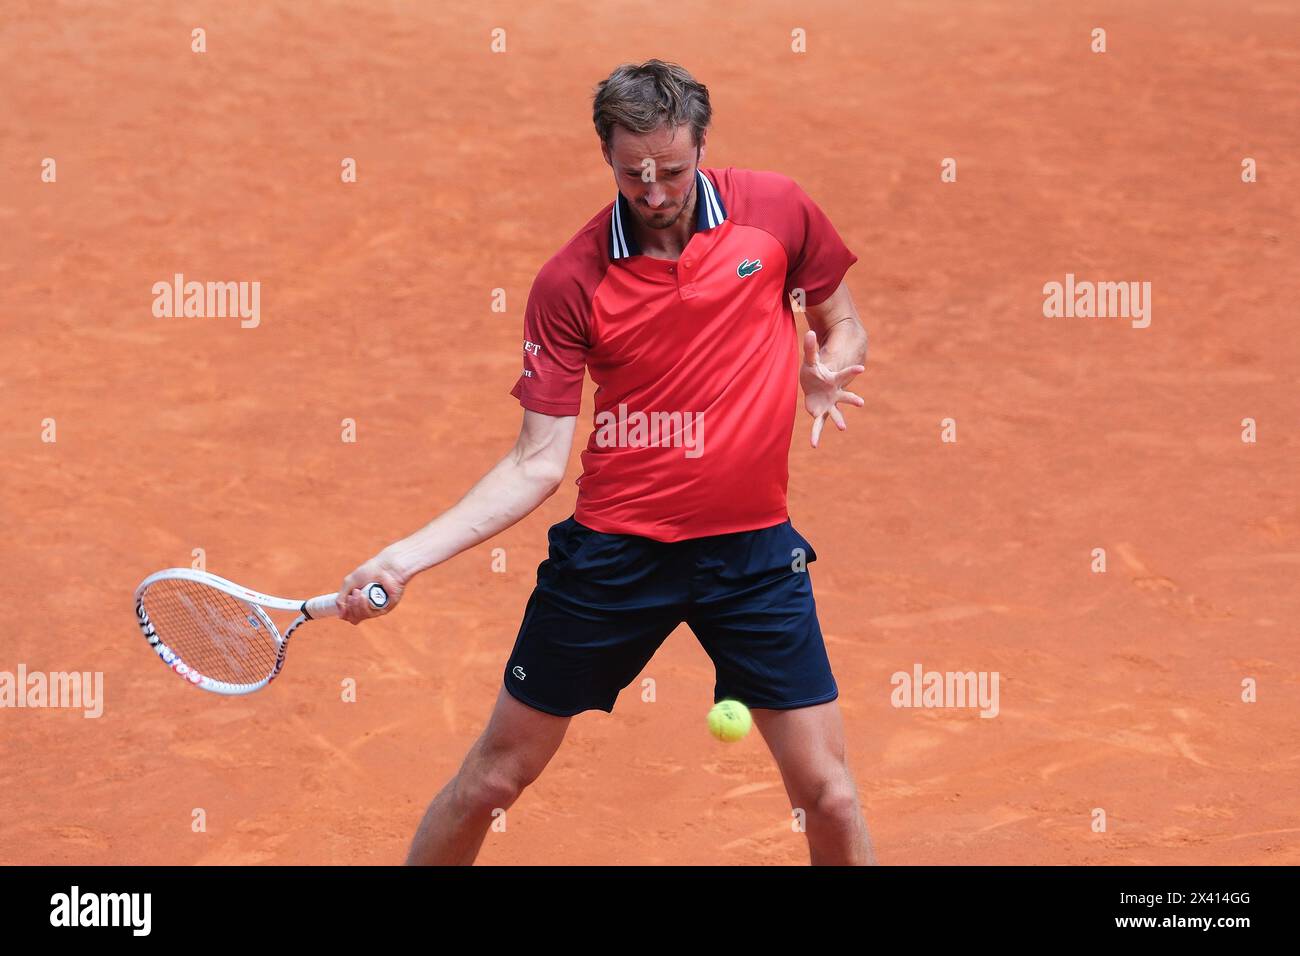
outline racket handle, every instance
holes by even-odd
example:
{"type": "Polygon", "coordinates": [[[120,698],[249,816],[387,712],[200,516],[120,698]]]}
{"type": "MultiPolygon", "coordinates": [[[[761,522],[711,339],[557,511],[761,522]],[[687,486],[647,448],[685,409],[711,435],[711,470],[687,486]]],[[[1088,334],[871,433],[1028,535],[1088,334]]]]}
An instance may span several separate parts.
{"type": "MultiPolygon", "coordinates": [[[[304,603],[303,610],[309,618],[316,619],[339,616],[336,601],[339,594],[334,593],[311,598],[304,603]]],[[[377,610],[386,606],[389,600],[389,596],[383,587],[374,581],[365,585],[360,589],[366,596],[372,607],[377,610]]]]}

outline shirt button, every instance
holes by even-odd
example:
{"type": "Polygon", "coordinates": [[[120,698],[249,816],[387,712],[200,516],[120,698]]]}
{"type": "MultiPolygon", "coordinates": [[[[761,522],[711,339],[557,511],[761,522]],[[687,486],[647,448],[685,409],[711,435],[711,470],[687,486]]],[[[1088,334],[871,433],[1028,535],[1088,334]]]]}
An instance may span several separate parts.
{"type": "Polygon", "coordinates": [[[682,265],[686,268],[692,267],[693,263],[689,260],[685,260],[682,265]]]}

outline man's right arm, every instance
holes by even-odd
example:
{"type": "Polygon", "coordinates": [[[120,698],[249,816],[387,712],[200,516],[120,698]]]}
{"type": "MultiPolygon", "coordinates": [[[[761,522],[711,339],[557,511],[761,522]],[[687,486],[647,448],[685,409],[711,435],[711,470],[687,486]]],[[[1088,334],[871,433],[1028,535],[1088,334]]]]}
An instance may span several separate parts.
{"type": "Polygon", "coordinates": [[[343,619],[354,623],[392,610],[412,577],[490,538],[527,516],[560,487],[566,469],[576,426],[576,416],[555,417],[525,409],[520,435],[511,451],[488,472],[459,501],[420,530],[392,544],[350,574],[340,588],[338,604],[343,619]],[[390,600],[383,612],[371,608],[358,589],[370,581],[377,581],[388,591],[390,600]]]}

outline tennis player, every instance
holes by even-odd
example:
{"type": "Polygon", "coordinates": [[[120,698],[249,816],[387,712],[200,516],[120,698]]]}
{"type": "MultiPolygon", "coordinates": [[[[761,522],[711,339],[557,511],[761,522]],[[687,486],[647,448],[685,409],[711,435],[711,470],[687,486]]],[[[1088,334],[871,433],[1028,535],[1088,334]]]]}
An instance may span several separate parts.
{"type": "Polygon", "coordinates": [[[596,384],[594,429],[583,452],[575,514],[549,529],[549,555],[540,565],[489,723],[456,774],[430,804],[409,851],[411,864],[472,864],[497,810],[509,808],[557,752],[572,716],[594,708],[612,713],[619,692],[635,680],[667,635],[686,621],[716,666],[715,701],[730,697],[746,703],[779,768],[794,812],[803,820],[813,864],[866,864],[875,862],[854,781],[846,762],[843,723],[806,566],[816,552],[788,519],[788,452],[800,384],[816,448],[827,418],[846,429],[838,404],[863,405],[845,386],[863,369],[867,340],[843,275],[856,260],[823,212],[791,179],[777,173],[702,166],[711,111],[707,88],[679,66],[652,60],[619,67],[597,88],[592,109],[604,159],[612,169],[618,194],[543,266],[532,287],[524,315],[523,371],[512,392],[525,411],[515,447],[456,503],[421,530],[383,550],[343,580],[339,602],[343,618],[353,623],[394,610],[411,578],[517,523],[560,488],[568,461],[587,370],[596,384]],[[371,609],[358,588],[371,579],[383,584],[391,598],[383,612],[371,609]],[[791,299],[804,302],[809,328],[801,348],[791,299]]]}

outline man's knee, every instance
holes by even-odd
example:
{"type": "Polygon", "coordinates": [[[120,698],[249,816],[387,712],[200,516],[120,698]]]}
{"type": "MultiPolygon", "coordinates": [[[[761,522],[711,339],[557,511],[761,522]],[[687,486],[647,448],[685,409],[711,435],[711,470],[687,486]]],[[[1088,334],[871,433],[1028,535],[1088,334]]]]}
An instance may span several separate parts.
{"type": "Polygon", "coordinates": [[[847,774],[836,774],[817,783],[811,790],[808,811],[809,815],[822,820],[839,822],[850,821],[860,813],[858,796],[854,784],[847,774]]]}
{"type": "Polygon", "coordinates": [[[516,801],[532,780],[528,774],[522,774],[507,767],[495,766],[462,769],[457,784],[457,797],[467,811],[489,813],[496,809],[507,809],[516,801]]]}
{"type": "Polygon", "coordinates": [[[468,754],[458,774],[457,799],[468,809],[475,811],[509,807],[541,774],[559,746],[569,723],[568,719],[541,713],[515,700],[503,688],[488,726],[468,754]]]}
{"type": "Polygon", "coordinates": [[[517,800],[521,793],[539,777],[547,762],[546,758],[531,749],[517,746],[499,746],[492,738],[485,736],[471,753],[461,769],[458,790],[464,803],[475,809],[507,808],[517,800]]]}

